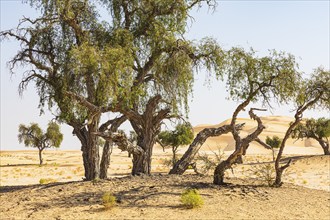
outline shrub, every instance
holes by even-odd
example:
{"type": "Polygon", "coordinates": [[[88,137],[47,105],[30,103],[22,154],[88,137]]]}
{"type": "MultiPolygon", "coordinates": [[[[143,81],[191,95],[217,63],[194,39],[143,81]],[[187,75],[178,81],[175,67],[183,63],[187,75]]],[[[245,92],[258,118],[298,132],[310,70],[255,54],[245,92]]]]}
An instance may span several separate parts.
{"type": "Polygon", "coordinates": [[[39,181],[40,184],[45,184],[58,182],[54,179],[50,178],[41,178],[39,181]]]}
{"type": "Polygon", "coordinates": [[[188,189],[184,191],[181,196],[181,201],[185,207],[190,209],[200,207],[204,204],[203,198],[200,195],[197,189],[188,189]]]}
{"type": "Polygon", "coordinates": [[[102,199],[103,204],[106,210],[107,209],[111,209],[116,203],[116,197],[111,194],[110,192],[107,192],[103,194],[102,199]]]}
{"type": "Polygon", "coordinates": [[[268,163],[266,164],[262,164],[258,166],[252,168],[250,171],[254,175],[260,180],[265,183],[269,186],[273,186],[272,185],[275,179],[275,171],[274,167],[272,163],[268,163]]]}

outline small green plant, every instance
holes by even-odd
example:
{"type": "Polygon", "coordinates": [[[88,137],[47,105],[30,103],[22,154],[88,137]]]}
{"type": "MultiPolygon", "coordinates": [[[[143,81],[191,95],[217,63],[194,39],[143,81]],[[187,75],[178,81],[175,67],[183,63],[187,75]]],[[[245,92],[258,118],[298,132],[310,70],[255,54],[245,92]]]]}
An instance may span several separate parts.
{"type": "Polygon", "coordinates": [[[95,185],[101,182],[101,179],[100,178],[96,178],[91,181],[93,185],[95,185]]]}
{"type": "Polygon", "coordinates": [[[110,209],[115,206],[116,202],[116,197],[111,194],[110,192],[107,192],[103,194],[102,199],[103,204],[105,208],[106,209],[110,209]]]}
{"type": "Polygon", "coordinates": [[[39,181],[40,184],[44,184],[53,183],[57,182],[56,179],[48,178],[41,178],[39,181]]]}
{"type": "Polygon", "coordinates": [[[187,189],[182,193],[181,197],[181,201],[185,207],[190,209],[200,207],[204,204],[203,198],[200,195],[197,189],[187,189]]]}
{"type": "MultiPolygon", "coordinates": [[[[221,162],[224,156],[224,151],[220,149],[222,148],[219,146],[217,146],[217,151],[213,151],[209,146],[210,151],[213,153],[213,157],[205,153],[198,153],[198,155],[195,161],[196,163],[196,167],[195,167],[197,170],[197,164],[202,166],[200,167],[198,167],[198,173],[201,174],[208,174],[210,170],[214,170],[217,165],[221,162]]],[[[196,170],[195,171],[196,173],[196,170]]]]}
{"type": "Polygon", "coordinates": [[[161,164],[165,166],[166,167],[171,168],[173,166],[173,162],[172,159],[169,159],[165,158],[161,160],[161,164]]]}
{"type": "Polygon", "coordinates": [[[266,164],[262,164],[258,166],[254,167],[250,170],[249,171],[259,180],[260,180],[265,183],[269,186],[273,186],[272,185],[275,179],[275,171],[274,167],[272,163],[268,163],[266,164]]]}

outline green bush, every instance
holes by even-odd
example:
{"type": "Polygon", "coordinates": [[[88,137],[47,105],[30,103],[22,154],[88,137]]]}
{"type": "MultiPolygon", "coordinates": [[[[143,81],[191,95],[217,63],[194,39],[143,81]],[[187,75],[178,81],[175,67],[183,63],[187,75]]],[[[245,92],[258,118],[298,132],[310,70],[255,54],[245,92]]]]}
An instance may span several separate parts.
{"type": "Polygon", "coordinates": [[[41,178],[39,181],[40,184],[44,184],[53,183],[57,182],[56,179],[48,178],[41,178]]]}
{"type": "Polygon", "coordinates": [[[200,195],[197,189],[188,189],[184,191],[181,196],[181,201],[185,207],[190,209],[200,207],[204,204],[203,198],[200,195]]]}
{"type": "Polygon", "coordinates": [[[111,194],[110,192],[107,192],[103,194],[102,199],[103,204],[106,210],[107,209],[111,209],[116,203],[116,197],[111,194]]]}

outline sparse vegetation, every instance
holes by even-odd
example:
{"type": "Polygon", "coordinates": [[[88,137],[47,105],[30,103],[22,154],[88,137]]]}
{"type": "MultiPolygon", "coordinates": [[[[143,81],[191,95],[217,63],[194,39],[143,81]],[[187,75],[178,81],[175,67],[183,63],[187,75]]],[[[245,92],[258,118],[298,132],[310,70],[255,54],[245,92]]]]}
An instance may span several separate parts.
{"type": "Polygon", "coordinates": [[[105,209],[109,209],[113,208],[116,204],[116,197],[111,194],[113,193],[107,192],[103,194],[102,199],[102,203],[105,209]]]}
{"type": "Polygon", "coordinates": [[[214,151],[210,149],[211,152],[213,153],[214,157],[212,157],[206,153],[198,153],[198,155],[195,161],[197,162],[195,163],[202,166],[200,167],[198,167],[198,172],[201,174],[206,174],[211,170],[215,169],[215,167],[223,160],[224,154],[224,150],[223,152],[219,146],[217,148],[217,152],[214,151]]]}
{"type": "Polygon", "coordinates": [[[40,184],[44,184],[55,183],[57,182],[57,180],[52,178],[41,178],[39,181],[40,184]]]}
{"type": "Polygon", "coordinates": [[[269,186],[272,186],[274,182],[275,178],[275,171],[274,164],[272,163],[265,163],[265,164],[258,162],[260,165],[253,166],[249,171],[248,169],[248,173],[250,173],[256,177],[257,179],[257,180],[261,181],[269,186]]]}
{"type": "Polygon", "coordinates": [[[181,197],[181,201],[186,208],[191,209],[201,207],[203,204],[204,206],[204,201],[200,194],[199,193],[197,189],[187,189],[182,193],[181,197]]]}

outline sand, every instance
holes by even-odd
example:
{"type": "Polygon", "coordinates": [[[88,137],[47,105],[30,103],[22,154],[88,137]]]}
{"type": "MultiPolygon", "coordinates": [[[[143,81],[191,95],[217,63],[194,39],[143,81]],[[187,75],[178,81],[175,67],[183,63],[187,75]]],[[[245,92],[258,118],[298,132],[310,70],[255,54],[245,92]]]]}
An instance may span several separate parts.
{"type": "MultiPolygon", "coordinates": [[[[257,144],[250,146],[248,153],[244,158],[244,164],[233,166],[233,172],[228,170],[226,174],[228,185],[221,187],[212,184],[212,169],[205,176],[195,175],[193,171],[189,169],[183,176],[167,175],[169,168],[163,164],[164,159],[170,159],[171,153],[168,148],[164,153],[161,148],[155,147],[153,157],[152,170],[153,176],[132,177],[130,174],[132,163],[126,152],[122,152],[115,148],[111,157],[111,164],[108,171],[110,179],[94,182],[82,181],[84,173],[80,151],[72,151],[50,150],[44,152],[44,166],[38,166],[38,152],[34,150],[20,151],[0,151],[0,219],[131,219],[252,219],[329,219],[330,213],[330,156],[324,156],[322,149],[311,140],[295,142],[291,139],[284,155],[285,159],[292,158],[294,163],[285,171],[283,178],[284,184],[281,188],[268,187],[266,182],[255,175],[255,171],[261,170],[268,166],[272,167],[272,152],[257,144]],[[190,210],[183,207],[180,201],[180,195],[188,187],[199,189],[205,203],[203,207],[190,210]],[[112,210],[105,210],[102,204],[101,198],[104,193],[110,191],[117,199],[117,205],[112,210]],[[43,184],[39,183],[41,179],[47,179],[56,183],[43,184]]],[[[203,146],[200,153],[212,156],[220,148],[224,158],[232,152],[232,139],[229,134],[210,140],[203,146]]],[[[281,137],[291,119],[282,117],[268,117],[263,119],[267,127],[261,138],[275,134],[281,137]]],[[[239,119],[247,124],[241,134],[248,133],[255,126],[254,122],[248,119],[239,119]]],[[[195,133],[206,127],[219,126],[219,125],[205,125],[195,127],[195,133]]],[[[184,152],[186,148],[180,148],[180,154],[184,152]]]]}

